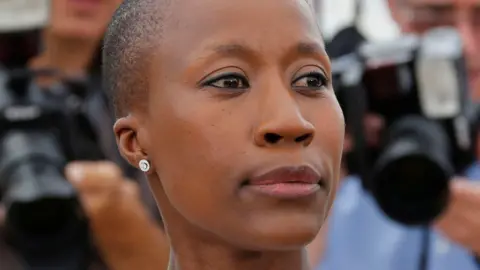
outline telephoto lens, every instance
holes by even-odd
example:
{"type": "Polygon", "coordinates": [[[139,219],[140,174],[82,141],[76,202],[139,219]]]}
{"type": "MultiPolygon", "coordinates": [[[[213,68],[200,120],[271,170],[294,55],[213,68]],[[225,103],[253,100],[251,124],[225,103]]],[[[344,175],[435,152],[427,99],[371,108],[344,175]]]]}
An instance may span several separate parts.
{"type": "Polygon", "coordinates": [[[381,208],[390,218],[407,225],[425,224],[435,219],[447,206],[449,195],[449,182],[454,173],[454,168],[449,159],[451,154],[448,138],[441,126],[437,123],[421,117],[412,116],[403,118],[393,125],[389,131],[387,142],[374,167],[371,179],[371,191],[381,208]]]}

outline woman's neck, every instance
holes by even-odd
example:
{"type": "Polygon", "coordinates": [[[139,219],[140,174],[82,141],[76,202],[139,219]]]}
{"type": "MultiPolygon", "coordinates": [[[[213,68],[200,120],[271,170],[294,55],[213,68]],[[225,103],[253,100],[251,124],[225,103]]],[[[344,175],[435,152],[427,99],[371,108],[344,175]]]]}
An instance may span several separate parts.
{"type": "Polygon", "coordinates": [[[44,49],[40,54],[30,62],[30,67],[37,69],[55,69],[61,72],[62,76],[73,77],[85,75],[98,45],[98,40],[91,40],[68,38],[59,37],[47,31],[43,35],[44,49]]]}
{"type": "Polygon", "coordinates": [[[223,246],[205,244],[187,247],[186,245],[171,251],[170,260],[170,264],[168,270],[222,270],[226,269],[233,270],[242,270],[246,269],[253,270],[309,270],[309,265],[305,248],[299,250],[289,251],[256,252],[250,251],[235,251],[232,249],[228,249],[223,246]]]}
{"type": "Polygon", "coordinates": [[[245,249],[240,249],[235,245],[221,238],[217,234],[194,225],[180,214],[170,203],[169,199],[166,197],[159,179],[156,176],[149,178],[150,186],[160,207],[164,223],[164,227],[170,244],[170,257],[168,270],[252,270],[309,270],[309,264],[305,247],[291,250],[262,252],[253,251],[245,249]]]}

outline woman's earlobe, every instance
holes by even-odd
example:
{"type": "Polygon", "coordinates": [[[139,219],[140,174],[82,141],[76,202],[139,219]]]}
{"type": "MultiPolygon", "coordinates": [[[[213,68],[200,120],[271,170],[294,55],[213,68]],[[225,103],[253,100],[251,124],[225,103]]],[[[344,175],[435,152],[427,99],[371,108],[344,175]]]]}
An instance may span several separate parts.
{"type": "Polygon", "coordinates": [[[127,116],[117,120],[114,126],[114,131],[117,142],[118,147],[121,154],[133,167],[138,167],[139,158],[140,159],[146,156],[146,153],[143,152],[141,143],[138,138],[139,127],[138,123],[133,116],[127,116]]]}

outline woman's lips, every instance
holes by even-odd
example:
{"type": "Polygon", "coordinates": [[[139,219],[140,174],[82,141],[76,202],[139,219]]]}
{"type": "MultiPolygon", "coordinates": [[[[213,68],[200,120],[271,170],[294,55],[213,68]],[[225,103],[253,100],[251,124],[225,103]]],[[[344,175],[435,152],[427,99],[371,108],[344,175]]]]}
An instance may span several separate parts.
{"type": "Polygon", "coordinates": [[[301,166],[297,167],[281,167],[251,178],[244,187],[260,195],[275,197],[281,199],[296,199],[311,196],[321,190],[323,185],[324,185],[322,177],[315,170],[308,166],[301,166]]]}
{"type": "Polygon", "coordinates": [[[278,184],[258,185],[252,185],[247,187],[257,193],[263,195],[274,197],[281,199],[297,199],[313,195],[321,189],[321,185],[317,184],[293,183],[276,183],[278,184]]]}

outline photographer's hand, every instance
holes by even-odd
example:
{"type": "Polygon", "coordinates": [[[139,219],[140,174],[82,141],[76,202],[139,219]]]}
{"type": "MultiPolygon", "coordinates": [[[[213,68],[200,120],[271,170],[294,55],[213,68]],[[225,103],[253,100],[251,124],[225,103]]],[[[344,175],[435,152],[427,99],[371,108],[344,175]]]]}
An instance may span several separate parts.
{"type": "Polygon", "coordinates": [[[141,202],[138,186],[135,182],[124,179],[121,170],[111,162],[77,162],[66,167],[67,178],[78,189],[79,197],[85,212],[89,219],[91,229],[99,249],[110,268],[115,270],[140,269],[166,269],[168,262],[168,245],[165,235],[152,219],[141,202]]]}
{"type": "Polygon", "coordinates": [[[451,183],[451,200],[448,208],[444,214],[436,222],[435,227],[448,238],[476,254],[480,254],[480,184],[466,179],[454,179],[451,183]]]}

